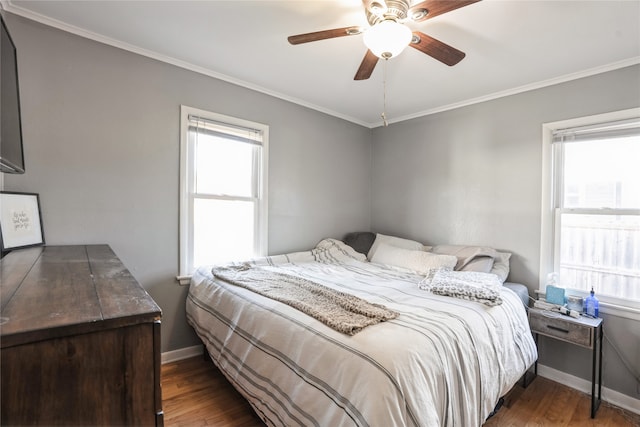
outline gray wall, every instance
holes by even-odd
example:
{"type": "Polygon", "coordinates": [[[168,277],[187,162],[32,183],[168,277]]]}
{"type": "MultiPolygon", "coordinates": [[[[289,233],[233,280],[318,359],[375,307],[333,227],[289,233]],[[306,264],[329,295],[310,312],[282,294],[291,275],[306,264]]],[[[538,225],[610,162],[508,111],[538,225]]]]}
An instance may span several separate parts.
{"type": "Polygon", "coordinates": [[[278,99],[60,31],[7,13],[7,24],[17,46],[20,76],[26,164],[26,175],[4,175],[4,190],[36,192],[40,195],[46,244],[108,243],[163,310],[162,351],[169,351],[199,343],[185,320],[184,305],[187,288],[177,285],[178,257],[179,108],[182,104],[270,125],[269,206],[269,253],[279,253],[307,249],[325,237],[340,237],[349,231],[370,229],[370,174],[371,161],[370,130],[278,99]]]}
{"type": "MultiPolygon", "coordinates": [[[[373,190],[372,229],[379,232],[412,237],[429,244],[472,244],[485,245],[512,252],[510,281],[525,283],[533,294],[539,283],[542,178],[542,123],[626,109],[640,106],[640,66],[635,66],[595,76],[424,117],[373,130],[373,190]]],[[[540,363],[585,379],[591,378],[589,355],[572,346],[541,338],[540,363]]],[[[605,335],[619,346],[627,361],[640,371],[640,322],[604,315],[605,335]]],[[[604,385],[635,398],[640,398],[637,384],[607,342],[605,346],[604,367],[604,385]]]]}

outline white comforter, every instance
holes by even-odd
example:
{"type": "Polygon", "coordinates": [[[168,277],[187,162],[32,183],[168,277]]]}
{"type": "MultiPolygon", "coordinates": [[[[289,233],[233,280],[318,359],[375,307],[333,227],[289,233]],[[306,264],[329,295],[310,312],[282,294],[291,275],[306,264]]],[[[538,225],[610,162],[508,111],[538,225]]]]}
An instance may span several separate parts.
{"type": "Polygon", "coordinates": [[[423,276],[367,262],[364,257],[339,241],[326,238],[312,251],[269,257],[252,261],[256,264],[301,277],[350,293],[401,313],[396,319],[367,327],[352,337],[342,334],[291,307],[236,286],[214,279],[208,266],[198,269],[192,280],[186,306],[188,319],[217,365],[269,426],[481,426],[499,399],[513,386],[537,357],[523,305],[517,295],[507,288],[501,290],[502,305],[491,307],[476,302],[435,295],[417,287],[423,276]]]}

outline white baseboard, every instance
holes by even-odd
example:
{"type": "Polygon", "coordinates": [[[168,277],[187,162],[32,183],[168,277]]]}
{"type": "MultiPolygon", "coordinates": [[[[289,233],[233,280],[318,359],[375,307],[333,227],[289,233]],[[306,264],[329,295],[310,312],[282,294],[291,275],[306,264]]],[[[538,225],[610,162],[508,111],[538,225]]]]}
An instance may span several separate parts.
{"type": "MultiPolygon", "coordinates": [[[[574,376],[544,365],[538,364],[538,374],[541,376],[575,389],[581,391],[590,395],[592,386],[590,381],[574,376]]],[[[602,400],[621,408],[640,415],[640,400],[608,388],[602,386],[602,400]]]]}
{"type": "Polygon", "coordinates": [[[197,346],[188,347],[176,350],[161,353],[161,363],[164,364],[173,362],[192,357],[198,356],[203,354],[203,345],[195,345],[197,346]]]}

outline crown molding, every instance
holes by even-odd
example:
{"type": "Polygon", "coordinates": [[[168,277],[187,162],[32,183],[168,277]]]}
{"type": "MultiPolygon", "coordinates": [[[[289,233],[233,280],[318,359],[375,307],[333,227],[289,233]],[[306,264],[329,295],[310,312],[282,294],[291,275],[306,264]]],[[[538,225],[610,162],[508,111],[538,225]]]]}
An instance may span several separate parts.
{"type": "MultiPolygon", "coordinates": [[[[383,121],[371,122],[366,122],[344,114],[314,104],[301,99],[277,92],[261,86],[217,72],[213,70],[149,50],[115,39],[104,36],[25,9],[17,5],[11,0],[0,0],[0,9],[4,10],[19,16],[95,41],[147,57],[242,87],[311,109],[371,129],[383,126],[383,121]]],[[[635,65],[640,64],[640,55],[623,60],[581,71],[537,82],[450,104],[395,118],[388,120],[388,124],[394,124],[417,118],[485,102],[563,83],[635,65]]]]}
{"type": "MultiPolygon", "coordinates": [[[[550,79],[529,84],[467,100],[427,110],[413,114],[400,117],[388,121],[391,123],[402,122],[408,120],[468,106],[505,97],[539,89],[607,72],[635,65],[640,64],[640,56],[636,56],[631,58],[573,73],[568,74],[550,79]]],[[[381,126],[383,122],[378,122],[375,127],[381,126]]]]}
{"type": "Polygon", "coordinates": [[[66,23],[25,9],[15,4],[10,0],[0,0],[1,8],[11,13],[51,27],[88,39],[169,64],[239,86],[277,98],[339,118],[359,125],[364,127],[371,128],[372,124],[360,120],[308,102],[301,99],[280,93],[258,85],[200,66],[166,55],[96,33],[66,23]]]}

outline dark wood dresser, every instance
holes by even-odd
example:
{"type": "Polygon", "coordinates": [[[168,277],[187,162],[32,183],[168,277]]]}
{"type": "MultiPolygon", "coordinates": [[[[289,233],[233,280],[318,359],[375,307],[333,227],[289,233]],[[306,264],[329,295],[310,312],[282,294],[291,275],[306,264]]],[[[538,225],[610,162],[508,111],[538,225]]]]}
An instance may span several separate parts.
{"type": "Polygon", "coordinates": [[[0,423],[4,425],[163,425],[163,419],[160,383],[160,342],[161,310],[106,244],[82,246],[51,246],[30,248],[11,252],[0,261],[0,324],[1,392],[0,423]]]}

